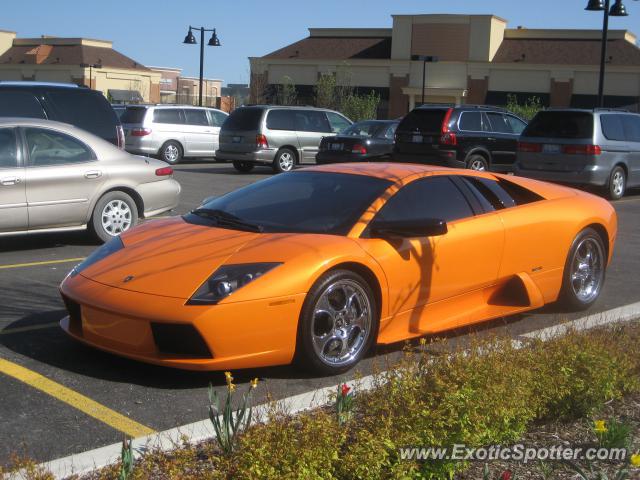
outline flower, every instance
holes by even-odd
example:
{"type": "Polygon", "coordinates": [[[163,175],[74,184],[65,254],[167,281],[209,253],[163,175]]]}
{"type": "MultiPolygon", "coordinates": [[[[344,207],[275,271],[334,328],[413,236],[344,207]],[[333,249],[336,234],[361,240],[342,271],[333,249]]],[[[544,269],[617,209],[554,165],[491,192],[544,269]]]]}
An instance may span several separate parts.
{"type": "Polygon", "coordinates": [[[423,338],[420,338],[419,342],[421,346],[425,346],[426,344],[426,338],[422,337],[423,338]]]}
{"type": "Polygon", "coordinates": [[[253,389],[257,388],[258,383],[259,379],[257,377],[252,380],[251,379],[250,385],[251,383],[251,388],[253,389]]]}
{"type": "Polygon", "coordinates": [[[228,388],[229,392],[233,393],[235,391],[236,387],[236,385],[232,383],[229,382],[228,384],[228,388]]]}
{"type": "Polygon", "coordinates": [[[601,434],[607,432],[607,428],[604,420],[597,420],[595,421],[594,422],[594,431],[601,434]]]}
{"type": "Polygon", "coordinates": [[[345,382],[342,386],[341,390],[341,394],[343,397],[347,396],[349,392],[351,389],[345,382]]]}
{"type": "Polygon", "coordinates": [[[228,386],[229,385],[233,382],[233,378],[231,372],[227,371],[225,372],[224,373],[226,378],[226,382],[228,386]]]}
{"type": "Polygon", "coordinates": [[[633,454],[630,458],[630,462],[633,467],[640,467],[640,452],[633,454]]]}
{"type": "Polygon", "coordinates": [[[512,475],[511,471],[507,470],[503,472],[500,477],[500,480],[511,480],[512,476],[512,475]]]}

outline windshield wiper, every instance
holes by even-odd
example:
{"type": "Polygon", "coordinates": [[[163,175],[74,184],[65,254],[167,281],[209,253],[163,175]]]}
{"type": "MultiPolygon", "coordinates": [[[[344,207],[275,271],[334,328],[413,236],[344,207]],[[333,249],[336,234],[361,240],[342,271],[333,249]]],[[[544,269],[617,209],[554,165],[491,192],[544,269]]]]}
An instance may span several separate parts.
{"type": "Polygon", "coordinates": [[[262,232],[263,228],[262,226],[245,221],[238,217],[222,210],[216,209],[198,208],[190,212],[193,214],[201,217],[215,220],[217,225],[223,227],[225,226],[235,228],[256,232],[262,232]]]}

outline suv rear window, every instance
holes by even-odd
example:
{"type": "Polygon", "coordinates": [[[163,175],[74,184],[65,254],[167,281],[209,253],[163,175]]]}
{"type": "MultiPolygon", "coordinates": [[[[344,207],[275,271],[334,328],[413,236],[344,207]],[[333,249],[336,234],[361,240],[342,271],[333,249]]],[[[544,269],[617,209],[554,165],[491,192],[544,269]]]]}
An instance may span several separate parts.
{"type": "Polygon", "coordinates": [[[21,117],[38,118],[42,119],[46,118],[45,114],[41,105],[33,94],[28,92],[12,91],[4,91],[0,93],[0,116],[9,117],[21,117]]]}
{"type": "Polygon", "coordinates": [[[587,112],[565,111],[544,111],[538,113],[524,131],[522,135],[525,137],[544,137],[574,139],[591,139],[593,136],[594,122],[592,113],[587,112]]]}
{"type": "Polygon", "coordinates": [[[120,124],[120,120],[108,102],[101,94],[82,89],[61,89],[57,91],[51,91],[47,93],[47,97],[56,114],[55,120],[78,126],[102,138],[117,144],[116,127],[120,124]]]}
{"type": "Polygon", "coordinates": [[[147,111],[147,107],[127,107],[125,111],[121,117],[121,123],[143,123],[145,115],[147,111]]]}
{"type": "Polygon", "coordinates": [[[264,110],[260,108],[244,108],[242,107],[235,110],[228,116],[223,125],[223,129],[228,130],[244,131],[259,130],[261,118],[264,110]]]}
{"type": "Polygon", "coordinates": [[[399,131],[410,131],[419,130],[423,132],[440,132],[442,128],[442,124],[448,109],[432,109],[434,108],[424,109],[418,108],[410,112],[401,122],[398,128],[399,131]]]}

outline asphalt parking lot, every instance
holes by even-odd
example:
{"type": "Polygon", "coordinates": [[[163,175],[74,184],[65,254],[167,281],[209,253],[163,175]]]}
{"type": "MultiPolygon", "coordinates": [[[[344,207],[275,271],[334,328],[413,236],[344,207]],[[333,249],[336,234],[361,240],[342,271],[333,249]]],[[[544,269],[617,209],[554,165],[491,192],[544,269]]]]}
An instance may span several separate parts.
{"type": "MultiPolygon", "coordinates": [[[[96,248],[97,244],[82,233],[59,235],[0,238],[0,399],[0,420],[3,441],[0,445],[0,464],[7,464],[12,453],[23,453],[41,462],[120,441],[124,433],[134,436],[167,429],[207,418],[207,388],[210,382],[223,389],[224,377],[221,372],[193,373],[142,364],[90,349],[71,341],[56,325],[66,314],[56,288],[72,266],[96,248]]],[[[640,195],[635,193],[614,204],[619,216],[619,230],[615,256],[601,297],[590,313],[598,312],[640,301],[640,255],[640,195]]],[[[203,198],[222,194],[271,175],[271,169],[258,168],[248,175],[238,174],[230,164],[195,162],[176,167],[176,177],[183,187],[182,201],[174,213],[182,214],[197,206],[203,198]]],[[[289,366],[233,373],[240,384],[257,375],[263,380],[257,392],[257,401],[263,399],[267,391],[276,398],[295,394],[336,383],[336,378],[309,378],[289,366]]],[[[505,331],[515,337],[527,332],[555,324],[570,316],[547,309],[484,324],[473,328],[482,332],[505,331]]],[[[379,351],[362,362],[360,371],[370,371],[374,363],[384,363],[386,354],[397,354],[397,347],[379,351]]],[[[467,330],[454,333],[464,335],[467,330]]]]}

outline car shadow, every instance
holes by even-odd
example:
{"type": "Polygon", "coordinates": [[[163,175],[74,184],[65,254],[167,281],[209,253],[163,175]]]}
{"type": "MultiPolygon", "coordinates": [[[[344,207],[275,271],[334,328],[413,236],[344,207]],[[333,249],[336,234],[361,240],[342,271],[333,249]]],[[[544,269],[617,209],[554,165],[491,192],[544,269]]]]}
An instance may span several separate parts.
{"type": "Polygon", "coordinates": [[[61,233],[37,233],[26,235],[19,235],[7,237],[0,237],[0,251],[15,251],[38,250],[49,248],[58,248],[68,246],[88,246],[93,247],[97,246],[101,243],[92,236],[87,230],[81,231],[61,233]]]}
{"type": "Polygon", "coordinates": [[[269,166],[258,166],[250,172],[246,173],[239,172],[230,164],[226,165],[222,164],[215,164],[218,166],[207,168],[208,167],[198,168],[182,168],[176,169],[176,172],[201,173],[220,175],[235,175],[240,177],[254,175],[273,176],[273,169],[269,166]]]}

